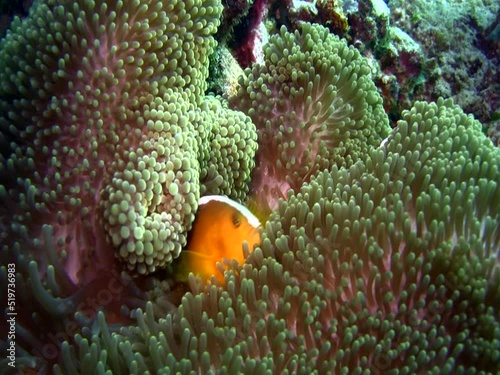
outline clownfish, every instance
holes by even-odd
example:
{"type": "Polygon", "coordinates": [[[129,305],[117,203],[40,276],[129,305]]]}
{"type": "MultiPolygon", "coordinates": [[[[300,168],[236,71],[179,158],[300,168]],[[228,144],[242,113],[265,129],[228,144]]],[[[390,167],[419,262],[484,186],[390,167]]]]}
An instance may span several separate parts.
{"type": "Polygon", "coordinates": [[[176,270],[176,279],[186,282],[191,271],[205,282],[214,275],[221,286],[226,284],[221,270],[217,266],[217,262],[221,263],[224,258],[229,260],[234,259],[240,264],[244,262],[245,258],[243,250],[243,243],[247,242],[249,251],[253,251],[254,247],[261,244],[261,224],[258,218],[244,206],[224,196],[211,195],[200,198],[195,220],[189,234],[186,249],[182,251],[176,270]]]}

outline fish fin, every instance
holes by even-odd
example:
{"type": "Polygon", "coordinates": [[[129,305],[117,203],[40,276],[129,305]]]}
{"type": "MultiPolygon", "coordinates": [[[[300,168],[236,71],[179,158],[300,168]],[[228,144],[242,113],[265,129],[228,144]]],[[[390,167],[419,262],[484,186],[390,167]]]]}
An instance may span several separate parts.
{"type": "Polygon", "coordinates": [[[200,252],[191,250],[182,250],[181,255],[181,257],[184,253],[186,257],[187,256],[193,257],[198,259],[207,261],[210,260],[216,261],[219,259],[218,258],[204,254],[200,252]]]}
{"type": "Polygon", "coordinates": [[[260,223],[260,228],[266,223],[270,216],[272,211],[269,207],[259,203],[257,194],[255,193],[249,196],[248,195],[245,205],[252,214],[256,216],[260,223]]]}
{"type": "Polygon", "coordinates": [[[194,258],[194,260],[205,262],[211,261],[215,263],[218,259],[214,257],[195,251],[191,250],[182,250],[181,254],[178,259],[178,262],[173,266],[175,279],[181,282],[187,283],[189,280],[189,275],[192,271],[192,273],[197,274],[193,270],[187,258],[194,258]]]}

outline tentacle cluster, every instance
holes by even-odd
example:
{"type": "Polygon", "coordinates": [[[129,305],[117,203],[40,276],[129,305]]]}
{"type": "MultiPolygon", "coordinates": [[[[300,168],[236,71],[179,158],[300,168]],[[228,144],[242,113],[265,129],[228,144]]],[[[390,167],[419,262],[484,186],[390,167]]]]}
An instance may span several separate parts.
{"type": "Polygon", "coordinates": [[[499,370],[500,322],[498,318],[500,295],[498,258],[500,250],[500,153],[482,133],[480,124],[448,100],[430,104],[420,102],[407,112],[384,144],[347,169],[337,167],[315,174],[309,182],[280,205],[265,226],[262,246],[251,253],[244,265],[234,264],[225,275],[226,289],[212,287],[185,295],[177,311],[159,320],[154,318],[152,303],[138,319],[138,324],[110,336],[102,319],[100,334],[77,338],[74,347],[66,349],[60,367],[63,372],[83,368],[79,358],[93,346],[112,355],[113,361],[98,359],[84,364],[90,369],[100,366],[117,371],[136,373],[166,369],[175,372],[211,373],[215,371],[231,373],[384,373],[407,374],[425,371],[436,373],[496,374],[499,370]]]}
{"type": "Polygon", "coordinates": [[[272,209],[277,207],[277,198],[286,197],[289,189],[296,190],[316,172],[334,166],[349,166],[381,142],[389,133],[389,123],[382,104],[382,100],[372,80],[369,65],[356,49],[348,46],[346,41],[330,33],[325,27],[304,23],[300,32],[290,33],[283,26],[277,35],[272,36],[264,49],[264,62],[246,69],[245,76],[241,78],[237,94],[230,98],[231,106],[248,114],[257,126],[259,137],[259,151],[257,155],[257,164],[252,176],[252,185],[261,206],[267,205],[272,209]]]}
{"type": "Polygon", "coordinates": [[[0,46],[0,119],[2,155],[0,173],[0,193],[5,204],[0,208],[3,243],[9,245],[17,241],[34,244],[40,240],[42,225],[52,225],[57,251],[74,283],[90,281],[97,268],[109,269],[114,253],[134,272],[149,273],[168,263],[179,255],[194,217],[199,196],[207,190],[241,199],[245,197],[256,148],[256,131],[248,117],[226,108],[215,99],[205,99],[208,57],[216,45],[213,35],[217,30],[222,9],[219,1],[118,1],[113,7],[105,1],[68,1],[48,0],[37,5],[25,21],[16,20],[0,46]]]}

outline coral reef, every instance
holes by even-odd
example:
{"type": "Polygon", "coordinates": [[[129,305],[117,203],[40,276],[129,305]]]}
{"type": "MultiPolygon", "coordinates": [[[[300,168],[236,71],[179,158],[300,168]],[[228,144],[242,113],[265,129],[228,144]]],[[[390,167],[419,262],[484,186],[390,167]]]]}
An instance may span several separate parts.
{"type": "Polygon", "coordinates": [[[265,24],[265,18],[268,12],[268,0],[255,0],[250,8],[248,16],[241,21],[234,29],[232,40],[227,44],[232,47],[232,48],[237,59],[240,65],[245,68],[249,66],[254,62],[262,60],[261,52],[263,46],[267,41],[268,36],[265,24]]]}
{"type": "Polygon", "coordinates": [[[239,77],[243,74],[243,70],[228,48],[223,45],[219,45],[210,57],[208,86],[207,91],[211,94],[224,97],[225,99],[236,94],[237,90],[239,77]]]}
{"type": "Polygon", "coordinates": [[[274,17],[278,26],[285,26],[291,30],[300,29],[300,22],[318,23],[328,28],[333,34],[346,37],[348,28],[348,21],[343,9],[343,1],[329,0],[304,1],[300,0],[288,1],[270,1],[270,12],[274,17]]]}
{"type": "Polygon", "coordinates": [[[499,147],[500,147],[500,113],[497,113],[492,120],[487,129],[487,133],[490,138],[492,139],[493,143],[499,147]]]}
{"type": "Polygon", "coordinates": [[[346,13],[351,26],[350,35],[355,43],[357,39],[368,47],[376,45],[378,41],[382,39],[386,36],[388,28],[390,24],[390,9],[383,0],[364,0],[362,1],[348,1],[346,5],[346,13]]]}
{"type": "Polygon", "coordinates": [[[217,31],[217,40],[221,40],[224,41],[233,37],[235,27],[240,27],[244,23],[253,15],[250,14],[254,3],[252,0],[222,0],[223,12],[221,19],[221,24],[217,31]]]}
{"type": "Polygon", "coordinates": [[[426,81],[414,90],[413,100],[434,100],[440,96],[451,97],[466,111],[484,123],[490,122],[493,114],[500,106],[499,86],[500,76],[498,68],[500,64],[500,53],[493,40],[488,39],[490,26],[495,24],[495,19],[500,11],[500,6],[497,1],[491,0],[458,1],[438,0],[430,2],[426,1],[408,1],[392,0],[388,3],[392,10],[390,23],[403,29],[416,41],[421,45],[425,58],[423,69],[426,81]]]}

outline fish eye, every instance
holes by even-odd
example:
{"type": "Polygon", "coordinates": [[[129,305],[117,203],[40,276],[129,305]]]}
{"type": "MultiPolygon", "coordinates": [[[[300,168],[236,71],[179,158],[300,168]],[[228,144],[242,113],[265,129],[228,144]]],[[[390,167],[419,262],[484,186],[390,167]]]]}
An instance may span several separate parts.
{"type": "Polygon", "coordinates": [[[236,211],[235,211],[232,216],[232,222],[235,228],[237,228],[241,225],[241,221],[239,213],[236,211]]]}

